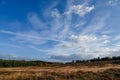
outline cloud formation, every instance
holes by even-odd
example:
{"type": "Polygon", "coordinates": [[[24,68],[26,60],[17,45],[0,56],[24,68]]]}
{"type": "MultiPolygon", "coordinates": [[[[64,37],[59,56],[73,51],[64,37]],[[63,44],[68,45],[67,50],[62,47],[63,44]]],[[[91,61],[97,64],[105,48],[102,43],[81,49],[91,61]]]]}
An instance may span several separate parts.
{"type": "Polygon", "coordinates": [[[118,5],[119,2],[120,4],[119,0],[109,0],[107,4],[109,6],[114,6],[118,5]]]}
{"type": "Polygon", "coordinates": [[[67,11],[63,14],[76,14],[80,16],[83,16],[90,12],[94,9],[94,5],[90,6],[86,5],[88,4],[83,4],[81,5],[74,5],[69,8],[68,11],[67,11]]]}
{"type": "Polygon", "coordinates": [[[73,59],[88,59],[96,57],[101,57],[114,55],[119,54],[120,50],[120,44],[119,39],[120,41],[120,36],[118,35],[113,36],[111,35],[106,34],[105,32],[110,32],[109,30],[105,30],[105,29],[107,26],[107,21],[111,14],[102,12],[96,13],[94,15],[91,19],[87,19],[89,18],[85,16],[88,14],[89,14],[96,9],[96,6],[92,4],[91,6],[88,1],[81,4],[74,4],[74,1],[68,0],[67,4],[64,11],[62,12],[57,8],[54,7],[59,3],[54,3],[52,6],[45,10],[46,11],[42,14],[44,15],[44,19],[43,19],[36,13],[29,13],[27,17],[28,22],[31,26],[32,24],[32,30],[27,31],[23,32],[22,31],[18,32],[9,31],[5,30],[0,30],[0,33],[8,34],[13,36],[9,39],[13,41],[19,42],[28,46],[28,47],[38,51],[41,53],[46,54],[50,55],[49,56],[46,60],[65,61],[69,61],[73,59]],[[44,45],[44,49],[42,48],[44,45]]]}

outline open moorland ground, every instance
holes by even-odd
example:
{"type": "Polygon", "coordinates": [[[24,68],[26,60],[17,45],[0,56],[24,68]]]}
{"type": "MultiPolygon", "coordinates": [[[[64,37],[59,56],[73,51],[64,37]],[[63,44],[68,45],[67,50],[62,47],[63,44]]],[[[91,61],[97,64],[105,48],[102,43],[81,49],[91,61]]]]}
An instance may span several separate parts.
{"type": "Polygon", "coordinates": [[[60,65],[62,66],[58,65],[50,66],[38,67],[40,66],[34,67],[36,66],[32,67],[15,67],[0,68],[0,80],[120,80],[120,65],[118,64],[107,64],[103,66],[97,66],[93,65],[95,66],[79,65],[60,65]]]}

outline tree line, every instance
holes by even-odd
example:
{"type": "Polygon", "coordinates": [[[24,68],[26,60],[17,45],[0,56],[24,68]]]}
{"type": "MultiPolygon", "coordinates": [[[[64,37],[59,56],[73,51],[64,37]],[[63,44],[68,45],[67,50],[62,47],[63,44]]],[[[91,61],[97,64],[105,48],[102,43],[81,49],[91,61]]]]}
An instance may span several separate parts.
{"type": "MultiPolygon", "coordinates": [[[[20,67],[33,66],[45,66],[52,65],[50,66],[55,65],[63,65],[63,63],[52,62],[40,61],[32,61],[18,60],[4,60],[0,59],[0,67],[20,67]]],[[[114,56],[114,57],[106,57],[100,58],[100,57],[88,60],[73,60],[72,62],[68,62],[64,64],[71,64],[75,63],[73,64],[79,63],[83,63],[88,62],[86,63],[95,62],[102,62],[107,61],[111,62],[109,61],[116,63],[120,63],[120,56],[116,56],[118,57],[114,56]]]]}
{"type": "Polygon", "coordinates": [[[46,66],[50,64],[56,64],[54,63],[42,61],[32,61],[18,60],[2,60],[1,58],[0,63],[0,67],[20,67],[33,66],[46,66]]]}
{"type": "Polygon", "coordinates": [[[103,57],[101,58],[99,57],[88,60],[75,60],[77,61],[73,60],[72,62],[75,63],[87,62],[91,62],[102,61],[114,61],[118,60],[116,61],[120,60],[120,56],[115,56],[111,57],[103,57]]]}

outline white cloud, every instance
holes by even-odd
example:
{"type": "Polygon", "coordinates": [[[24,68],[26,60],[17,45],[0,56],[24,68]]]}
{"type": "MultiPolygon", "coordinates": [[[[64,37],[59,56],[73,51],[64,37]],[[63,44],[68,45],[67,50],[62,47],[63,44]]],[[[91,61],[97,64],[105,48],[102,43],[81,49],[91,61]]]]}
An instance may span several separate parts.
{"type": "Polygon", "coordinates": [[[61,14],[59,13],[58,9],[53,9],[55,10],[51,11],[51,16],[56,18],[59,19],[61,14]]]}
{"type": "Polygon", "coordinates": [[[39,32],[35,31],[23,32],[15,32],[2,30],[1,29],[0,33],[8,34],[9,35],[13,35],[14,37],[10,39],[13,41],[18,41],[24,43],[26,43],[34,45],[39,45],[45,43],[45,42],[51,40],[52,41],[59,42],[63,42],[61,41],[56,39],[48,36],[41,36],[39,32]]]}
{"type": "Polygon", "coordinates": [[[90,12],[94,9],[94,5],[90,6],[89,6],[85,4],[81,5],[74,5],[69,8],[68,11],[67,11],[63,14],[76,14],[80,16],[84,16],[86,14],[90,12]]]}
{"type": "Polygon", "coordinates": [[[120,4],[119,0],[109,0],[107,4],[109,6],[116,6],[119,2],[120,4]]]}
{"type": "Polygon", "coordinates": [[[119,41],[120,39],[120,35],[117,35],[114,39],[114,40],[119,41]]]}
{"type": "Polygon", "coordinates": [[[87,42],[96,41],[97,40],[96,36],[92,35],[86,36],[88,35],[84,35],[78,36],[72,35],[71,38],[72,39],[78,42],[78,41],[82,42],[80,41],[84,42],[83,41],[87,42]]]}
{"type": "Polygon", "coordinates": [[[58,5],[59,1],[54,1],[53,3],[48,6],[48,7],[44,9],[43,14],[44,17],[46,18],[50,17],[51,11],[52,10],[58,5]]]}
{"type": "Polygon", "coordinates": [[[65,58],[65,60],[78,59],[78,58],[81,59],[88,59],[96,57],[104,57],[109,55],[110,57],[111,53],[112,52],[113,52],[112,54],[113,56],[113,53],[120,51],[120,47],[119,49],[116,45],[114,47],[106,46],[109,45],[110,41],[112,38],[110,36],[104,35],[99,36],[95,35],[78,35],[80,36],[75,35],[71,35],[70,40],[71,38],[71,41],[67,41],[64,43],[60,43],[58,44],[53,48],[49,50],[49,54],[53,55],[51,57],[51,59],[54,55],[54,58],[61,57],[59,56],[64,56],[61,60],[63,59],[64,60],[63,58],[65,58]],[[66,44],[67,42],[67,46],[65,46],[66,44]],[[75,56],[76,54],[77,56],[77,57],[75,56]]]}
{"type": "Polygon", "coordinates": [[[14,54],[12,54],[8,53],[10,54],[0,53],[0,59],[15,60],[32,60],[32,58],[27,57],[23,56],[19,56],[14,54]]]}
{"type": "Polygon", "coordinates": [[[95,14],[93,18],[89,24],[83,31],[81,34],[95,34],[95,33],[100,31],[101,30],[106,27],[109,27],[105,24],[108,24],[106,22],[110,15],[108,13],[103,15],[103,13],[99,13],[101,14],[95,14]]]}
{"type": "Polygon", "coordinates": [[[0,33],[11,34],[9,35],[14,35],[14,32],[4,30],[0,30],[0,33]]]}
{"type": "Polygon", "coordinates": [[[31,13],[28,15],[28,19],[30,23],[31,23],[35,30],[36,29],[46,29],[47,28],[45,23],[39,18],[37,14],[33,13],[31,13]]]}
{"type": "Polygon", "coordinates": [[[111,42],[108,40],[106,40],[102,43],[106,43],[104,44],[111,42]]]}
{"type": "Polygon", "coordinates": [[[15,36],[10,39],[13,41],[22,42],[22,44],[24,44],[29,47],[37,51],[42,52],[49,55],[53,55],[49,57],[50,59],[63,60],[79,59],[83,59],[94,58],[94,57],[111,55],[112,54],[111,52],[115,53],[116,52],[118,53],[120,50],[118,43],[113,41],[118,40],[120,39],[119,35],[118,37],[117,35],[115,39],[110,35],[108,35],[106,34],[110,31],[109,30],[103,33],[103,31],[106,26],[106,22],[109,16],[109,14],[103,13],[96,13],[92,18],[90,22],[88,22],[88,23],[83,30],[79,31],[79,28],[86,24],[86,21],[82,21],[80,17],[84,16],[90,12],[95,8],[94,5],[90,6],[86,3],[82,4],[74,5],[74,0],[68,0],[68,1],[65,12],[61,13],[60,12],[57,8],[53,9],[56,5],[57,3],[54,4],[49,8],[45,11],[44,16],[47,16],[44,18],[48,18],[47,21],[43,22],[41,18],[40,18],[38,14],[34,13],[28,15],[28,22],[32,25],[33,29],[33,30],[22,32],[16,32],[1,30],[0,33],[4,33],[10,35],[11,35],[15,36]],[[52,47],[44,49],[41,49],[39,46],[43,47],[40,45],[46,45],[46,46],[50,45],[54,45],[52,47]],[[75,22],[73,22],[73,17],[75,16],[71,14],[76,14],[80,16],[74,18],[75,22]],[[111,45],[112,42],[114,46],[109,46],[107,45],[111,45]],[[51,43],[50,44],[46,44],[50,41],[51,41],[51,43]],[[101,34],[95,34],[98,33],[101,32],[101,34]],[[52,44],[53,41],[56,44],[52,44]]]}

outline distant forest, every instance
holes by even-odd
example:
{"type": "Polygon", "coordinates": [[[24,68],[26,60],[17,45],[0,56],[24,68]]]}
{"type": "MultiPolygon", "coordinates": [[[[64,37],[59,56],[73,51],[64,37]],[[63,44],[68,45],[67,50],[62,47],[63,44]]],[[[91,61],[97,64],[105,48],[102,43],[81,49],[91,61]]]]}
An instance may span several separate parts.
{"type": "Polygon", "coordinates": [[[67,64],[65,65],[70,64],[75,64],[84,63],[82,64],[87,63],[101,62],[108,62],[120,64],[120,56],[116,56],[118,57],[115,56],[113,57],[106,57],[100,58],[100,57],[88,60],[74,60],[70,62],[63,63],[53,62],[39,61],[32,61],[18,60],[6,60],[0,59],[0,67],[21,67],[34,66],[48,66],[53,65],[51,66],[56,65],[63,65],[67,64]]]}

